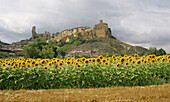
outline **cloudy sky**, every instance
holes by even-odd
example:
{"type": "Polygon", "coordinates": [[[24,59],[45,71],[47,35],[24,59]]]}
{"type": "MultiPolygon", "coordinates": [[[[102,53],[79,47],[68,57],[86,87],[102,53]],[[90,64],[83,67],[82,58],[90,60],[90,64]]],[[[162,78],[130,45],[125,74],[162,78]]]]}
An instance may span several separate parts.
{"type": "Polygon", "coordinates": [[[112,34],[118,39],[129,44],[137,46],[142,46],[146,48],[153,47],[162,48],[169,52],[170,50],[170,0],[0,0],[0,40],[4,42],[10,43],[22,40],[22,39],[26,39],[31,37],[31,30],[33,25],[37,26],[37,33],[43,33],[47,31],[51,33],[60,32],[65,29],[72,28],[80,26],[88,26],[92,28],[95,24],[99,23],[100,18],[107,23],[112,30],[112,34]]]}

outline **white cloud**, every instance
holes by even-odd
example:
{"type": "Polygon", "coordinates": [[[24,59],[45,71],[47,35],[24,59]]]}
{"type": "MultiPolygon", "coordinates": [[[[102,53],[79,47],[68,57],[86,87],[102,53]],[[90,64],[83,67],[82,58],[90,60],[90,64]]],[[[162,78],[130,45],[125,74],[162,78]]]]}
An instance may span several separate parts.
{"type": "Polygon", "coordinates": [[[119,39],[124,42],[134,45],[140,45],[148,48],[152,46],[160,48],[162,47],[168,51],[170,51],[170,37],[168,37],[170,34],[170,1],[168,0],[108,0],[47,0],[4,0],[0,0],[0,40],[9,42],[10,43],[14,41],[18,41],[22,39],[31,37],[31,27],[36,24],[37,28],[37,32],[41,32],[48,31],[52,33],[55,32],[61,31],[65,29],[80,26],[88,26],[92,27],[102,18],[104,22],[108,23],[110,28],[112,29],[112,33],[119,39]]]}

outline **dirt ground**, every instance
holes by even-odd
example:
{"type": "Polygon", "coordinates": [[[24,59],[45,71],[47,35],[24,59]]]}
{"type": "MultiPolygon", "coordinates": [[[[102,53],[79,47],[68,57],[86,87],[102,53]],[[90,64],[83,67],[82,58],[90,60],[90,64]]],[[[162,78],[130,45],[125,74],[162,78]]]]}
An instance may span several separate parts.
{"type": "Polygon", "coordinates": [[[9,90],[0,90],[0,102],[170,102],[170,84],[167,84],[163,85],[156,85],[141,87],[142,86],[132,87],[119,87],[103,88],[99,88],[81,89],[59,89],[39,90],[15,90],[17,91],[9,90]]]}

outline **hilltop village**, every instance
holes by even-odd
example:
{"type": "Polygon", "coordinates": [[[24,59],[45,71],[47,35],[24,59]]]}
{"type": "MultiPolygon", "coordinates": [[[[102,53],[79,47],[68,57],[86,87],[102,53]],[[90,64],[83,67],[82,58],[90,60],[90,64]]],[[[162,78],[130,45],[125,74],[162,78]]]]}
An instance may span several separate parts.
{"type": "Polygon", "coordinates": [[[111,36],[111,29],[109,28],[107,23],[104,23],[101,19],[99,23],[100,24],[95,24],[93,28],[87,27],[88,26],[82,27],[78,27],[70,29],[68,29],[64,30],[59,33],[51,35],[52,34],[46,31],[45,33],[40,33],[40,34],[36,32],[36,26],[33,26],[32,29],[32,37],[28,39],[22,40],[18,42],[15,42],[9,45],[0,45],[1,49],[7,50],[11,50],[17,53],[18,52],[22,52],[23,48],[23,46],[29,43],[34,42],[35,39],[39,37],[41,37],[45,38],[46,41],[51,40],[53,42],[61,42],[63,41],[68,42],[74,37],[78,37],[86,39],[93,38],[102,38],[107,39],[111,38],[112,34],[111,36]]]}

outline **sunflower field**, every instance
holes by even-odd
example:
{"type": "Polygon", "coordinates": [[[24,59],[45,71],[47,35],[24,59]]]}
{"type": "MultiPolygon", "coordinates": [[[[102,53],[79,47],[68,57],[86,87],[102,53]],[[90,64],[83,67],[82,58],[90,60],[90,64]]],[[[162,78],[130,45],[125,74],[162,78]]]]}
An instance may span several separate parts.
{"type": "Polygon", "coordinates": [[[4,59],[0,59],[0,90],[7,89],[11,89],[15,90],[22,89],[49,89],[72,88],[94,88],[101,87],[124,86],[135,86],[154,85],[168,83],[170,83],[170,55],[168,52],[167,55],[160,56],[150,55],[139,56],[136,54],[133,56],[123,55],[125,56],[118,56],[112,55],[112,57],[104,57],[101,55],[97,58],[89,58],[87,59],[83,57],[78,59],[67,57],[69,58],[63,59],[56,58],[50,59],[39,59],[41,58],[36,59],[26,58],[28,59],[22,58],[16,59],[12,58],[4,59]]]}

